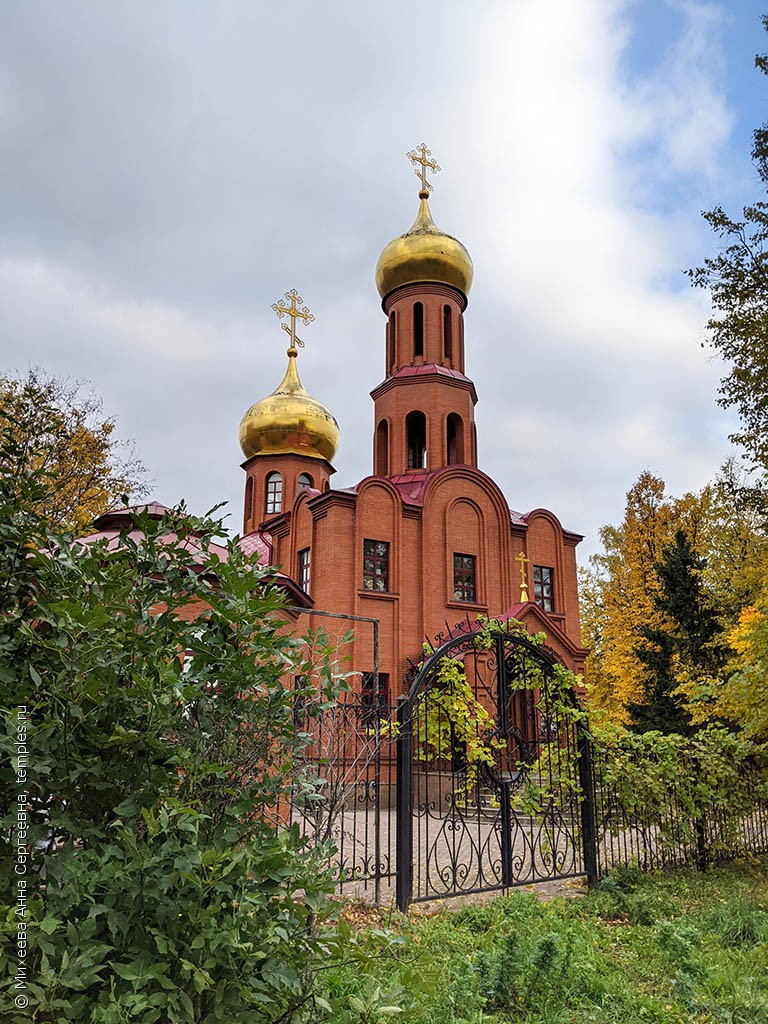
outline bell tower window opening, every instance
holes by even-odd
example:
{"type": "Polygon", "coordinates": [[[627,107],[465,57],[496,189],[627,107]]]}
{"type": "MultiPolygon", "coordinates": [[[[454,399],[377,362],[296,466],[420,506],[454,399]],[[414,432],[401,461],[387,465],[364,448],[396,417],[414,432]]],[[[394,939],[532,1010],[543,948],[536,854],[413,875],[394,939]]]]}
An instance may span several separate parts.
{"type": "Polygon", "coordinates": [[[246,483],[245,498],[245,524],[248,525],[253,515],[253,501],[254,483],[253,478],[249,476],[246,483]]]}
{"type": "Polygon", "coordinates": [[[301,473],[298,478],[297,483],[297,491],[300,492],[304,490],[312,489],[314,485],[312,477],[306,473],[301,473]]]}
{"type": "Polygon", "coordinates": [[[274,472],[268,475],[266,481],[266,500],[265,511],[267,515],[280,513],[282,510],[283,481],[280,473],[274,472]]]}
{"type": "Polygon", "coordinates": [[[298,583],[305,593],[309,594],[311,561],[310,556],[310,548],[306,548],[298,551],[298,583]]]}
{"type": "Polygon", "coordinates": [[[552,567],[533,565],[534,597],[535,603],[545,611],[550,613],[554,613],[554,585],[553,583],[554,571],[552,567]]]}
{"type": "Polygon", "coordinates": [[[443,340],[444,358],[448,360],[452,360],[452,326],[451,309],[449,305],[443,305],[443,340]]]}
{"type": "Polygon", "coordinates": [[[457,601],[475,603],[477,598],[476,575],[476,556],[456,553],[453,556],[453,599],[457,601]]]}
{"type": "Polygon", "coordinates": [[[414,358],[423,358],[424,352],[424,310],[422,302],[415,302],[413,309],[413,326],[414,348],[414,358]]]}
{"type": "Polygon", "coordinates": [[[387,374],[390,374],[394,369],[396,362],[396,319],[397,315],[395,311],[392,311],[389,316],[387,335],[387,374]]]}
{"type": "Polygon", "coordinates": [[[447,457],[447,464],[451,465],[464,463],[464,437],[463,422],[460,416],[456,414],[450,414],[447,419],[446,429],[447,457]]]}
{"type": "Polygon", "coordinates": [[[420,412],[411,412],[406,418],[407,452],[407,469],[421,469],[426,468],[427,461],[426,438],[426,416],[420,412]]]}
{"type": "Polygon", "coordinates": [[[375,469],[376,475],[387,476],[389,472],[389,435],[388,422],[385,420],[381,420],[377,427],[376,434],[375,469]]]}

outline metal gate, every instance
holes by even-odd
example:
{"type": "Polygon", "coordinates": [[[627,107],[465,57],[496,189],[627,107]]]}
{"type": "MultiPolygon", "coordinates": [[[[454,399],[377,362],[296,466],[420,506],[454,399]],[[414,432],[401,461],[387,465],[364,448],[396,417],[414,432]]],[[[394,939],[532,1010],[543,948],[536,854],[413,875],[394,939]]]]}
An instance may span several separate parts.
{"type": "Polygon", "coordinates": [[[524,884],[584,875],[593,880],[596,876],[592,783],[589,741],[583,716],[572,714],[579,707],[576,695],[560,678],[555,653],[510,630],[495,626],[454,635],[426,658],[398,709],[397,766],[397,905],[404,912],[411,902],[502,889],[524,884]]]}

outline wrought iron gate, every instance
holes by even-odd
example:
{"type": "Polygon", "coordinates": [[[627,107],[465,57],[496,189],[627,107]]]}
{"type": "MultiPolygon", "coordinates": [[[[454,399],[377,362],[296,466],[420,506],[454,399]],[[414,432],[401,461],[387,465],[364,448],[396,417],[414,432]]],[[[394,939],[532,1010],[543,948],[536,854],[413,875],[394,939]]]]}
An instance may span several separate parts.
{"type": "Polygon", "coordinates": [[[590,749],[583,717],[569,713],[579,705],[575,694],[560,681],[553,652],[503,627],[454,635],[424,661],[406,697],[401,698],[398,711],[397,766],[397,904],[403,912],[411,902],[507,888],[528,883],[583,875],[595,879],[596,865],[590,749]]]}

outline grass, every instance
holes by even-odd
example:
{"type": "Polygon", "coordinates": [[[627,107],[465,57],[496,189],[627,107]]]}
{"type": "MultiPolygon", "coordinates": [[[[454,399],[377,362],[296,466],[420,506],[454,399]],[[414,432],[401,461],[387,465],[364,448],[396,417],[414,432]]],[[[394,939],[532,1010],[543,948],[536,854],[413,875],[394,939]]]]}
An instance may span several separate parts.
{"type": "Polygon", "coordinates": [[[394,914],[386,927],[344,928],[342,964],[323,971],[324,999],[318,1007],[318,1018],[342,1024],[375,1024],[396,1019],[411,1024],[563,1024],[594,1022],[598,1024],[716,1024],[768,1024],[768,859],[703,873],[688,872],[648,875],[629,869],[615,872],[582,899],[559,897],[544,904],[531,892],[517,891],[493,901],[411,920],[394,914]]]}

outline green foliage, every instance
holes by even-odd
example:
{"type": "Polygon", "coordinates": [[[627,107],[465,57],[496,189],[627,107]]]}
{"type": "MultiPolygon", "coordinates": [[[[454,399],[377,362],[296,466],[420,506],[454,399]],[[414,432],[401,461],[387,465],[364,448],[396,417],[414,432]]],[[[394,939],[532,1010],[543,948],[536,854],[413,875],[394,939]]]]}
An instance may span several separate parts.
{"type": "Polygon", "coordinates": [[[721,629],[716,613],[704,589],[702,577],[707,560],[697,554],[684,531],[678,528],[672,541],[663,548],[661,558],[655,567],[661,589],[654,599],[656,606],[664,616],[665,627],[642,626],[640,631],[646,643],[637,648],[637,656],[651,674],[646,682],[643,703],[628,705],[634,729],[641,732],[653,730],[685,734],[691,732],[691,721],[679,689],[681,678],[695,679],[710,678],[718,675],[723,665],[725,649],[720,637],[721,629]]]}
{"type": "Polygon", "coordinates": [[[38,370],[30,370],[24,377],[0,374],[0,435],[11,435],[25,451],[27,464],[39,472],[40,487],[35,499],[34,510],[56,529],[84,529],[98,516],[112,507],[124,505],[126,494],[138,499],[145,490],[146,469],[132,453],[131,446],[116,440],[114,419],[104,416],[101,400],[94,394],[83,390],[82,383],[50,377],[38,370]]]}
{"type": "Polygon", "coordinates": [[[414,731],[416,755],[420,760],[432,763],[442,760],[450,762],[460,756],[466,771],[466,791],[471,790],[476,785],[478,768],[482,764],[493,765],[495,760],[494,749],[502,744],[488,735],[494,723],[490,714],[477,699],[466,678],[463,661],[445,656],[440,661],[434,681],[418,698],[414,719],[414,731]]]}
{"type": "MultiPolygon", "coordinates": [[[[729,371],[722,381],[719,390],[721,406],[735,408],[741,420],[741,427],[732,437],[764,472],[768,471],[768,269],[768,206],[763,198],[743,208],[742,219],[734,219],[719,206],[703,216],[724,246],[717,256],[705,259],[704,265],[688,272],[693,285],[709,289],[714,313],[708,324],[710,344],[730,363],[729,371]]],[[[762,187],[768,186],[768,124],[755,130],[752,155],[762,187]]],[[[768,70],[768,62],[764,54],[756,58],[756,67],[765,74],[768,70]]],[[[768,29],[768,19],[763,17],[763,25],[768,29]]]]}
{"type": "Polygon", "coordinates": [[[355,942],[368,950],[363,971],[357,961],[333,969],[334,1010],[328,1020],[364,1021],[354,996],[364,1005],[377,991],[397,993],[396,1005],[404,1012],[391,1018],[419,1024],[566,1024],[583,1021],[598,1024],[710,1024],[728,1021],[743,1024],[764,1024],[768,1018],[768,945],[749,942],[729,945],[721,940],[733,906],[742,920],[748,914],[759,922],[768,904],[765,860],[703,875],[693,872],[648,875],[631,868],[614,872],[600,888],[580,898],[556,898],[544,903],[526,891],[414,920],[396,918],[386,933],[377,928],[356,937],[355,942]],[[411,980],[423,971],[428,992],[411,980]]]}
{"type": "Polygon", "coordinates": [[[691,737],[655,732],[633,733],[606,723],[592,723],[593,757],[597,776],[611,796],[613,812],[606,823],[616,835],[624,828],[627,818],[634,820],[638,828],[651,830],[660,849],[674,849],[681,845],[698,846],[701,840],[702,823],[711,820],[719,823],[715,833],[707,838],[707,852],[713,856],[740,852],[739,818],[752,811],[768,791],[765,770],[755,758],[755,747],[748,739],[719,727],[707,727],[691,737]]]}
{"type": "MultiPolygon", "coordinates": [[[[256,565],[230,540],[224,561],[212,540],[222,534],[221,522],[176,513],[160,521],[140,515],[116,546],[84,545],[50,531],[38,503],[47,486],[20,432],[3,434],[0,470],[0,700],[8,725],[0,740],[0,879],[6,904],[15,895],[11,839],[16,810],[13,713],[19,705],[28,709],[30,758],[26,808],[32,819],[31,898],[24,916],[30,940],[30,1007],[38,1024],[85,1020],[94,1024],[298,1021],[310,1017],[316,967],[328,957],[320,927],[330,912],[325,851],[307,849],[296,831],[276,828],[306,738],[294,727],[292,695],[283,685],[284,676],[309,673],[300,641],[282,636],[281,597],[271,574],[256,565]]],[[[29,1011],[13,1011],[13,949],[6,941],[0,959],[0,1008],[8,1023],[30,1020],[29,1011]]],[[[330,663],[312,666],[317,710],[329,705],[336,690],[330,663]]],[[[13,937],[18,919],[11,915],[2,923],[3,939],[13,937]]],[[[314,783],[307,777],[303,783],[310,799],[314,783]]]]}

